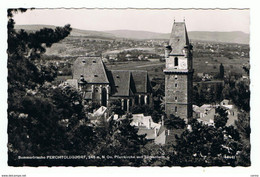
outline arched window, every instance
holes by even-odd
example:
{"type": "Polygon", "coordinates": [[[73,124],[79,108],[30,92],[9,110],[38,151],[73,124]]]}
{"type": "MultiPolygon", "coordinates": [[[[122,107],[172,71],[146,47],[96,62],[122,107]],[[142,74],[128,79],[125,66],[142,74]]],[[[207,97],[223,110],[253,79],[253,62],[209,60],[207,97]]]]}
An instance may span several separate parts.
{"type": "Polygon", "coordinates": [[[174,66],[178,66],[178,58],[176,56],[174,59],[174,66]]]}
{"type": "Polygon", "coordinates": [[[101,99],[102,106],[107,106],[107,91],[104,87],[102,90],[102,101],[101,99]]]}

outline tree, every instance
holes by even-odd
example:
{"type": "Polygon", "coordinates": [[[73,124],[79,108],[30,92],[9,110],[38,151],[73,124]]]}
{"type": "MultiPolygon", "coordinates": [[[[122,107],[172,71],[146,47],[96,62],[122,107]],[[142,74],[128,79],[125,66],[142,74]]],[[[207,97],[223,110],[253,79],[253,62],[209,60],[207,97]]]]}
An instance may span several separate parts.
{"type": "Polygon", "coordinates": [[[190,123],[192,130],[187,130],[182,133],[180,137],[177,137],[176,144],[173,151],[170,156],[170,166],[230,166],[234,166],[238,165],[237,160],[237,155],[241,148],[237,131],[232,127],[223,127],[223,129],[219,129],[211,126],[204,125],[198,122],[194,118],[190,123]]]}
{"type": "Polygon", "coordinates": [[[169,118],[167,117],[166,117],[164,125],[165,125],[167,129],[184,129],[186,125],[185,121],[179,117],[175,116],[176,115],[171,114],[169,118]]]}
{"type": "Polygon", "coordinates": [[[219,67],[219,78],[222,79],[224,78],[224,67],[222,63],[221,63],[219,67]]]}
{"type": "MultiPolygon", "coordinates": [[[[45,28],[35,32],[29,33],[23,30],[18,31],[14,30],[14,26],[13,13],[20,12],[26,12],[28,9],[9,9],[8,12],[8,66],[8,151],[9,156],[8,165],[17,165],[32,164],[37,165],[37,162],[17,160],[18,155],[30,155],[67,154],[76,150],[75,145],[78,144],[74,138],[75,133],[82,120],[87,121],[81,102],[82,98],[78,92],[68,87],[56,88],[46,83],[53,80],[56,75],[55,68],[51,67],[47,68],[37,64],[36,62],[45,51],[47,47],[51,47],[52,44],[61,40],[68,36],[71,30],[70,26],[66,25],[64,28],[58,27],[54,30],[45,28]]],[[[85,127],[84,129],[89,132],[87,139],[91,137],[91,127],[85,127]]],[[[87,138],[81,136],[81,143],[87,138]]]]}
{"type": "Polygon", "coordinates": [[[141,151],[147,142],[146,141],[143,135],[137,135],[138,130],[134,127],[130,125],[131,117],[127,117],[119,120],[112,120],[107,123],[105,127],[95,127],[95,132],[97,132],[96,138],[94,142],[96,147],[93,149],[92,154],[98,156],[104,156],[103,160],[93,160],[89,165],[94,166],[92,165],[101,166],[138,166],[142,165],[142,159],[132,158],[121,158],[125,156],[131,157],[129,156],[142,156],[141,151]]]}
{"type": "Polygon", "coordinates": [[[228,115],[227,111],[224,109],[220,107],[216,108],[216,113],[214,117],[214,124],[216,128],[225,127],[226,124],[228,119],[227,115],[228,115]]]}

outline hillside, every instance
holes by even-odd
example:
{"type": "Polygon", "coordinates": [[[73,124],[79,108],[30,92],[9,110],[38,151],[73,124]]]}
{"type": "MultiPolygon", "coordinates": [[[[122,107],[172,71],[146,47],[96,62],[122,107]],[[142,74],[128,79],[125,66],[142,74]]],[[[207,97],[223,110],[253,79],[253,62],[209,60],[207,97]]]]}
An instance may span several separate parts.
{"type": "MultiPolygon", "coordinates": [[[[208,41],[215,42],[232,43],[249,44],[249,34],[238,31],[230,32],[218,32],[198,31],[190,31],[189,33],[188,31],[189,38],[192,40],[208,41]]],[[[112,34],[116,37],[120,38],[141,39],[169,39],[170,37],[170,33],[159,33],[144,31],[123,30],[115,30],[113,31],[105,31],[108,33],[112,34]]]]}
{"type": "MultiPolygon", "coordinates": [[[[124,30],[101,31],[82,30],[73,28],[73,29],[70,36],[80,36],[89,37],[114,39],[119,38],[124,38],[141,40],[154,39],[163,39],[168,40],[170,36],[170,33],[159,33],[146,31],[124,30]]],[[[191,40],[208,41],[215,42],[228,43],[232,43],[249,44],[249,34],[238,31],[228,32],[220,32],[198,31],[191,31],[187,33],[189,33],[189,37],[191,40]]],[[[56,26],[46,25],[17,25],[16,24],[15,29],[24,29],[28,31],[35,31],[41,29],[45,27],[54,29],[55,27],[56,26]]]]}
{"type": "Polygon", "coordinates": [[[250,38],[249,34],[242,32],[238,31],[228,32],[217,32],[199,31],[192,31],[187,33],[189,33],[189,38],[192,40],[212,41],[213,42],[234,43],[245,44],[249,44],[249,38],[250,38]]]}
{"type": "MultiPolygon", "coordinates": [[[[114,39],[115,37],[114,35],[109,33],[103,32],[98,31],[84,30],[73,28],[71,32],[70,36],[77,36],[92,37],[109,38],[114,39]]],[[[31,31],[35,31],[39,30],[43,28],[48,28],[55,29],[55,26],[51,25],[15,25],[15,29],[19,30],[22,29],[23,29],[30,32],[31,31]]]]}

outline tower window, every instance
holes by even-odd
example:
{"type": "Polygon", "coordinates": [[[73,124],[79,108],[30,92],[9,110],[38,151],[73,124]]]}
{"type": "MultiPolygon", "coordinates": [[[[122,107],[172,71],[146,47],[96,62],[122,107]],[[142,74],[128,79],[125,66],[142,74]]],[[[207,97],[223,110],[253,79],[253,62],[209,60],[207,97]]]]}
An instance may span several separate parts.
{"type": "Polygon", "coordinates": [[[178,86],[176,82],[175,85],[176,88],[178,86]]]}
{"type": "Polygon", "coordinates": [[[176,102],[177,101],[177,97],[175,97],[176,102]]]}
{"type": "Polygon", "coordinates": [[[175,76],[175,80],[179,79],[178,78],[176,74],[175,76]]]}
{"type": "Polygon", "coordinates": [[[174,66],[178,66],[178,58],[176,56],[174,59],[174,66]]]}
{"type": "Polygon", "coordinates": [[[175,106],[175,112],[177,112],[177,106],[175,106]]]}

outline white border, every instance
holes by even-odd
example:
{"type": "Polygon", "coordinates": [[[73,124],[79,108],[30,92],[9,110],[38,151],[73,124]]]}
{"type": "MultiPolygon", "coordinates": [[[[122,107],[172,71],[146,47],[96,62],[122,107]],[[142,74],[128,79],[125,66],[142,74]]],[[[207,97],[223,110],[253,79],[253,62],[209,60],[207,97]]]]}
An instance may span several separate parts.
{"type": "Polygon", "coordinates": [[[100,0],[90,1],[82,0],[70,1],[58,0],[54,1],[48,0],[40,1],[26,0],[20,1],[10,0],[3,3],[1,3],[0,12],[0,32],[1,36],[0,49],[0,68],[1,73],[0,80],[0,110],[1,114],[0,135],[1,144],[0,149],[0,175],[21,175],[25,174],[28,176],[46,176],[55,175],[70,176],[109,175],[118,176],[126,175],[129,176],[135,175],[150,176],[185,176],[189,175],[196,176],[248,176],[258,174],[259,176],[259,160],[260,156],[259,152],[260,148],[259,143],[259,121],[257,109],[259,109],[260,96],[258,90],[260,90],[259,83],[257,76],[259,75],[260,57],[258,51],[260,45],[258,41],[260,32],[259,25],[259,7],[256,0],[251,1],[233,0],[209,0],[180,0],[182,1],[170,0],[161,1],[155,0],[146,0],[142,1],[138,0],[125,1],[119,0],[100,0]],[[50,8],[64,7],[68,8],[72,7],[77,8],[85,7],[90,8],[171,8],[250,8],[251,23],[250,36],[250,43],[251,83],[251,121],[252,135],[251,133],[252,153],[251,158],[252,162],[252,166],[247,168],[241,167],[231,168],[233,167],[218,167],[206,168],[196,167],[198,168],[188,167],[183,168],[177,167],[170,168],[148,167],[137,168],[129,167],[123,167],[119,168],[115,167],[106,167],[102,168],[90,167],[79,167],[75,168],[69,167],[56,167],[51,168],[45,167],[36,168],[28,167],[7,167],[7,150],[6,146],[7,142],[7,116],[6,112],[7,108],[7,57],[6,53],[7,43],[7,35],[6,28],[7,22],[6,11],[8,7],[11,8],[27,7],[50,8]]]}

